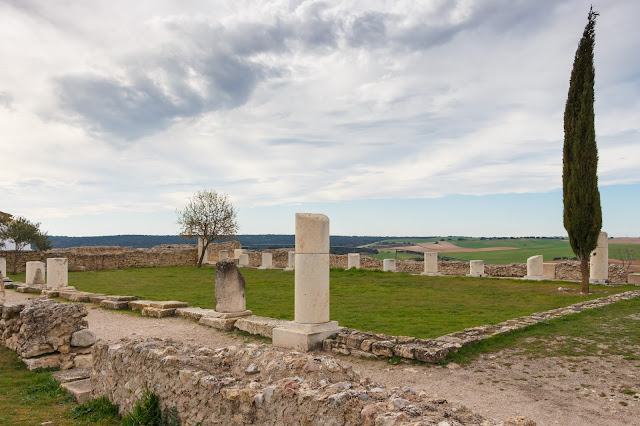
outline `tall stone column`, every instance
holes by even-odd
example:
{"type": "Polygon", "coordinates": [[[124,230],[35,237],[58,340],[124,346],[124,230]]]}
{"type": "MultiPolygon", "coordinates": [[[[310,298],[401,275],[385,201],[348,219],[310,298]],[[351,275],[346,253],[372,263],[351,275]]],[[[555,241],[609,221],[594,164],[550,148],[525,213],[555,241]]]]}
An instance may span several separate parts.
{"type": "Polygon", "coordinates": [[[47,289],[57,290],[68,286],[68,258],[47,258],[47,289]]]}
{"type": "Polygon", "coordinates": [[[424,252],[424,270],[421,275],[434,276],[438,276],[443,274],[438,273],[438,252],[424,252]]]}
{"type": "Polygon", "coordinates": [[[605,284],[609,283],[608,270],[608,260],[609,256],[608,251],[608,234],[605,232],[600,232],[597,243],[596,249],[591,253],[590,262],[590,278],[589,282],[595,284],[605,284]]]}
{"type": "Polygon", "coordinates": [[[325,338],[340,331],[337,321],[330,321],[330,308],[329,285],[330,281],[329,240],[329,218],[323,214],[296,213],[296,226],[295,285],[294,321],[273,329],[273,345],[304,351],[308,351],[320,346],[325,338]]]}
{"type": "Polygon", "coordinates": [[[26,274],[25,283],[28,285],[44,285],[45,281],[45,263],[38,261],[30,261],[26,263],[26,274]]]}

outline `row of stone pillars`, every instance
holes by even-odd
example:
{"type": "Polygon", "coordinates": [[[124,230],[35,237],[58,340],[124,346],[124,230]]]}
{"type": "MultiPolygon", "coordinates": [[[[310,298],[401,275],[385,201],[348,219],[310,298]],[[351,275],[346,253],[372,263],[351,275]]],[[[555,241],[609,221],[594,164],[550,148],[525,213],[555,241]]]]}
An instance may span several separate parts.
{"type": "MultiPolygon", "coordinates": [[[[25,283],[28,285],[44,285],[49,289],[57,289],[68,286],[68,258],[47,258],[46,262],[36,261],[30,261],[26,262],[26,272],[25,283]]],[[[0,257],[0,275],[6,278],[6,259],[0,257]]]]}

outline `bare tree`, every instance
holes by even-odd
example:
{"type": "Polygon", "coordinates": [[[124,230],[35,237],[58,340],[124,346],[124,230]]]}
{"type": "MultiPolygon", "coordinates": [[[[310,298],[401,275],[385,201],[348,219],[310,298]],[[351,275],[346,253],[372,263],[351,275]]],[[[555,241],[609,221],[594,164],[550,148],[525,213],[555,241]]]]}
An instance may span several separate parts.
{"type": "Polygon", "coordinates": [[[621,264],[624,269],[626,273],[629,273],[632,265],[634,261],[638,259],[638,250],[631,247],[625,246],[620,246],[612,248],[612,257],[621,261],[621,264]]]}
{"type": "Polygon", "coordinates": [[[208,246],[213,242],[217,240],[228,238],[235,235],[238,229],[238,225],[236,221],[236,211],[226,194],[219,194],[215,191],[209,190],[204,190],[196,193],[189,201],[183,210],[177,211],[178,217],[178,222],[181,227],[180,235],[184,237],[200,237],[203,241],[203,247],[198,262],[198,267],[201,267],[208,246]]]}

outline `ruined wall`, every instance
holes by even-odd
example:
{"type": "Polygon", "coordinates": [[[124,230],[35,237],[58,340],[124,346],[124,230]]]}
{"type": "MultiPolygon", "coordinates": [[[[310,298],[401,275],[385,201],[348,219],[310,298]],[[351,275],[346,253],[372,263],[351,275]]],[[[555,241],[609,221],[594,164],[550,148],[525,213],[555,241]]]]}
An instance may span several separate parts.
{"type": "MultiPolygon", "coordinates": [[[[212,264],[216,264],[219,260],[219,252],[226,249],[229,253],[229,257],[233,258],[234,249],[240,249],[241,245],[239,241],[226,241],[228,242],[214,243],[210,244],[207,249],[206,256],[207,263],[212,264]]],[[[196,261],[197,264],[197,258],[196,261]]]]}
{"type": "Polygon", "coordinates": [[[407,387],[386,389],[360,376],[330,356],[291,352],[265,345],[246,344],[214,349],[206,347],[192,347],[168,340],[125,340],[117,344],[97,343],[94,350],[94,370],[90,379],[95,397],[105,395],[114,403],[119,405],[121,413],[130,411],[143,394],[145,387],[158,394],[162,409],[176,407],[181,424],[269,424],[344,425],[438,424],[446,419],[450,424],[480,424],[493,425],[505,423],[485,419],[462,406],[455,406],[441,399],[429,399],[424,392],[418,393],[407,387]]]}
{"type": "Polygon", "coordinates": [[[18,302],[7,302],[0,304],[0,343],[17,352],[29,369],[41,367],[58,367],[62,369],[91,366],[91,347],[95,340],[95,336],[87,329],[88,325],[84,318],[88,314],[84,305],[75,303],[62,303],[42,298],[36,298],[18,302]]]}

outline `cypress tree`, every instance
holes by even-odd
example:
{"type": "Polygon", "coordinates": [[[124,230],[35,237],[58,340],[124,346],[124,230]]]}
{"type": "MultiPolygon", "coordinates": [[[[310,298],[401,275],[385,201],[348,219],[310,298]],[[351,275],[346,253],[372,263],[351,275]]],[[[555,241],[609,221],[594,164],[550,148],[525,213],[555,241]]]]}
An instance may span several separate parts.
{"type": "Polygon", "coordinates": [[[564,214],[564,226],[568,233],[572,250],[581,261],[582,293],[589,293],[589,268],[590,254],[596,247],[602,224],[602,217],[597,178],[597,167],[598,159],[594,120],[594,82],[595,76],[594,63],[595,25],[598,14],[591,6],[588,16],[588,21],[576,52],[571,77],[564,117],[563,184],[564,214]]]}

